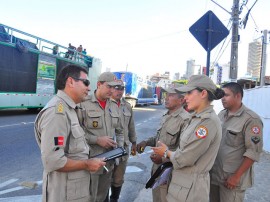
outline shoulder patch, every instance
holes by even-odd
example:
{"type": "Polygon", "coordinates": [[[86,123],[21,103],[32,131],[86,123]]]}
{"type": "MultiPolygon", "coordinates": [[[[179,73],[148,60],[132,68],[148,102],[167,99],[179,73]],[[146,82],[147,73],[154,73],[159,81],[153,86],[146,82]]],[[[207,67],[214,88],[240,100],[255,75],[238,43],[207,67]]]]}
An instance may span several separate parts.
{"type": "Polygon", "coordinates": [[[254,136],[252,136],[251,139],[254,144],[256,144],[260,142],[260,137],[254,136]]]}
{"type": "Polygon", "coordinates": [[[64,106],[62,102],[59,102],[56,106],[56,113],[64,113],[64,106]]]}
{"type": "Polygon", "coordinates": [[[54,137],[54,142],[55,146],[63,146],[64,144],[64,136],[56,136],[58,137],[54,137]]]}
{"type": "Polygon", "coordinates": [[[208,129],[204,126],[200,125],[196,130],[196,136],[199,138],[205,138],[208,134],[208,129]]]}
{"type": "Polygon", "coordinates": [[[261,131],[259,126],[253,126],[251,129],[254,134],[260,134],[260,130],[261,131]]]}

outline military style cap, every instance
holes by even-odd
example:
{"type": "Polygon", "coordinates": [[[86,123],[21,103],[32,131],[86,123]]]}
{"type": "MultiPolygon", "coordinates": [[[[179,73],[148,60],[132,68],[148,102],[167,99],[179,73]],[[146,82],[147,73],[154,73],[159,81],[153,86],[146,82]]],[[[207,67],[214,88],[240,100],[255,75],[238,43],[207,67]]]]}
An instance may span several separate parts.
{"type": "Polygon", "coordinates": [[[125,86],[122,80],[118,80],[116,81],[118,86],[124,87],[125,86]]]}
{"type": "Polygon", "coordinates": [[[187,84],[188,85],[184,85],[178,88],[176,88],[177,91],[182,92],[188,92],[193,90],[197,88],[204,89],[209,91],[213,93],[214,94],[217,88],[215,84],[213,82],[208,76],[204,75],[194,75],[192,76],[191,76],[187,84]]]}
{"type": "Polygon", "coordinates": [[[174,89],[176,88],[163,88],[164,91],[168,93],[179,93],[174,89]]]}
{"type": "Polygon", "coordinates": [[[118,85],[118,84],[116,80],[116,77],[113,73],[109,72],[105,72],[101,74],[98,79],[99,82],[106,82],[109,84],[107,85],[114,86],[118,85]]]}

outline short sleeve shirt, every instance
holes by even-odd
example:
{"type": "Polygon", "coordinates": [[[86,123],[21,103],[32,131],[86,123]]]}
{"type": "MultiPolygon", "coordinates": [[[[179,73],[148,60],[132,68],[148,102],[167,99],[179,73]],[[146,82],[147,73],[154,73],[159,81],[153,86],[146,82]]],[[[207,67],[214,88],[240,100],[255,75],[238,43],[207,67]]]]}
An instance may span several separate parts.
{"type": "MultiPolygon", "coordinates": [[[[260,153],[262,152],[263,140],[263,124],[259,116],[254,112],[242,104],[241,108],[237,111],[234,115],[228,116],[228,110],[224,110],[219,113],[219,117],[222,123],[222,139],[219,151],[217,157],[216,161],[213,168],[214,180],[221,183],[226,179],[223,178],[230,174],[235,172],[240,166],[244,158],[247,157],[255,161],[259,160],[260,153]]],[[[252,180],[253,176],[252,167],[242,176],[239,186],[243,188],[250,187],[252,184],[252,180]]]]}

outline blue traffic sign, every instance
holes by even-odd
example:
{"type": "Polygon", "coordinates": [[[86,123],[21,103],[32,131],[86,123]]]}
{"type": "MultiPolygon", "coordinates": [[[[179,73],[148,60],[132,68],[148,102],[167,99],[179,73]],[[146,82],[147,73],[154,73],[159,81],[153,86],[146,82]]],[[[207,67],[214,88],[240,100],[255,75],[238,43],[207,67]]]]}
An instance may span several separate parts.
{"type": "Polygon", "coordinates": [[[229,33],[229,31],[222,23],[212,11],[208,11],[197,21],[188,29],[191,33],[203,47],[207,52],[207,60],[206,71],[206,75],[209,76],[210,57],[210,53],[212,49],[216,47],[216,45],[220,43],[229,33]]]}
{"type": "Polygon", "coordinates": [[[229,31],[218,18],[212,11],[208,11],[197,21],[188,29],[191,33],[203,47],[206,51],[210,51],[217,45],[226,37],[228,36],[229,32],[229,31]]]}

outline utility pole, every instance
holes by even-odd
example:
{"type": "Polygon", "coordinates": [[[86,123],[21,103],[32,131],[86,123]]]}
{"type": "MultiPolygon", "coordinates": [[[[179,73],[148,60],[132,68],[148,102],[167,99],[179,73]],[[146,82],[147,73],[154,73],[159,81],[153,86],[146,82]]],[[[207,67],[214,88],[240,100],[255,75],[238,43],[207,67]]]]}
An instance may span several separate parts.
{"type": "Polygon", "coordinates": [[[267,41],[267,37],[268,31],[266,30],[263,31],[262,42],[262,48],[261,63],[260,79],[260,86],[264,86],[265,84],[265,79],[266,63],[266,57],[267,41]]]}
{"type": "Polygon", "coordinates": [[[230,69],[230,79],[233,81],[237,81],[238,63],[238,46],[239,36],[238,32],[239,22],[239,0],[233,0],[233,4],[231,16],[232,22],[232,35],[231,46],[231,50],[230,69]]]}

